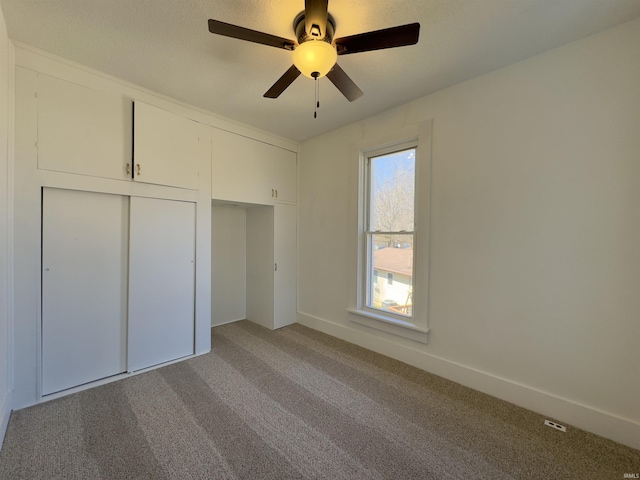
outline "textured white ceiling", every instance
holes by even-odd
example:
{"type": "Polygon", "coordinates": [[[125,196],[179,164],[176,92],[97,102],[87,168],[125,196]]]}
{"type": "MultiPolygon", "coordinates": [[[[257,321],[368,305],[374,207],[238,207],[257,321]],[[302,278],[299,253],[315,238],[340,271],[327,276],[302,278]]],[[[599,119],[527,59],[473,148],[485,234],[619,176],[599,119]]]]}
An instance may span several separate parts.
{"type": "Polygon", "coordinates": [[[291,54],[284,50],[213,35],[208,32],[206,21],[210,18],[293,39],[292,19],[304,8],[304,0],[0,0],[10,37],[14,39],[224,116],[294,140],[304,140],[433,92],[640,16],[640,0],[330,0],[329,10],[336,20],[336,38],[417,21],[421,24],[420,41],[414,46],[356,54],[340,57],[338,62],[364,92],[364,97],[349,103],[326,78],[320,80],[321,107],[317,119],[313,119],[314,81],[301,76],[277,100],[265,99],[262,95],[291,65],[291,54]]]}

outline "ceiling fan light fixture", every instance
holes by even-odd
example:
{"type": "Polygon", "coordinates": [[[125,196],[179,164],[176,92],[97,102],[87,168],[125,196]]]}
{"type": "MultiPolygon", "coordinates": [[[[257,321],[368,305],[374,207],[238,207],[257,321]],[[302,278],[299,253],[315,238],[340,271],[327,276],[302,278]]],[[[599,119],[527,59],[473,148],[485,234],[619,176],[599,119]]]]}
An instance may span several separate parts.
{"type": "Polygon", "coordinates": [[[336,63],[337,59],[337,52],[335,47],[323,40],[309,40],[296,47],[293,53],[293,62],[296,67],[302,74],[309,78],[320,78],[326,76],[336,63]]]}

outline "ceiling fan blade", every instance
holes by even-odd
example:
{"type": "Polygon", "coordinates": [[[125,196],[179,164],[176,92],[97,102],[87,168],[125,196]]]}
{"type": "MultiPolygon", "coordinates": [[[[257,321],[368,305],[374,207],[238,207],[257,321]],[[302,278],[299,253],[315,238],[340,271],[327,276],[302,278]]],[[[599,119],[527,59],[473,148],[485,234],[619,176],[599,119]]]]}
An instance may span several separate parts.
{"type": "Polygon", "coordinates": [[[278,98],[283,91],[290,86],[293,82],[301,73],[294,64],[292,65],[275,83],[263,96],[266,98],[278,98]]]}
{"type": "Polygon", "coordinates": [[[359,88],[337,63],[330,72],[326,76],[350,102],[351,102],[361,97],[363,93],[359,88]]]}
{"type": "Polygon", "coordinates": [[[326,27],[328,15],[328,0],[305,0],[305,31],[310,38],[323,39],[326,34],[326,27]]]}
{"type": "Polygon", "coordinates": [[[234,38],[260,44],[291,50],[295,49],[295,42],[291,40],[261,32],[238,26],[216,20],[208,19],[208,26],[211,33],[234,38]]]}
{"type": "Polygon", "coordinates": [[[420,26],[419,22],[405,25],[344,37],[340,38],[335,41],[337,48],[337,54],[342,55],[370,51],[374,50],[398,47],[416,44],[418,42],[420,26]]]}

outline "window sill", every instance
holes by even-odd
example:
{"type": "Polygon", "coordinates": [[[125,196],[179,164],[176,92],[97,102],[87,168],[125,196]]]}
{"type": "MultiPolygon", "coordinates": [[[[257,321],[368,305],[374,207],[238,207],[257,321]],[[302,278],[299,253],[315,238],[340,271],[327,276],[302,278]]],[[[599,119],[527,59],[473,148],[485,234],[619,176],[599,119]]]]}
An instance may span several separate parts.
{"type": "Polygon", "coordinates": [[[382,314],[375,313],[367,310],[354,309],[348,308],[347,311],[351,314],[350,321],[392,334],[418,342],[427,344],[429,328],[420,328],[411,323],[382,314]]]}

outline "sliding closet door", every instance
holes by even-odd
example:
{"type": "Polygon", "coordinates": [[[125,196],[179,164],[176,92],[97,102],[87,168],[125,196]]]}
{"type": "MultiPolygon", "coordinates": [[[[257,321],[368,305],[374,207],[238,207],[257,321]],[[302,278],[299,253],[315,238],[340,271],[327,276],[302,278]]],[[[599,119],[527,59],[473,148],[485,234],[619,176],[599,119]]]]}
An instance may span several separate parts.
{"type": "Polygon", "coordinates": [[[121,196],[68,190],[45,188],[43,192],[42,235],[42,394],[46,395],[126,371],[126,347],[128,231],[128,198],[121,196]]]}
{"type": "Polygon", "coordinates": [[[138,370],[189,355],[194,354],[195,246],[195,218],[196,212],[194,203],[147,198],[131,197],[130,204],[129,333],[128,339],[129,371],[138,370]]]}

